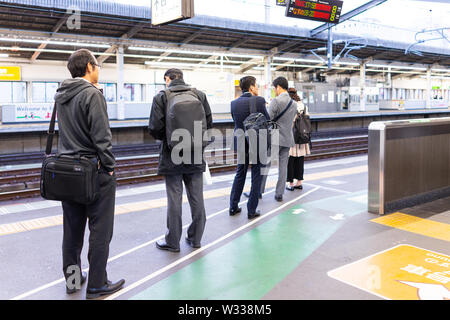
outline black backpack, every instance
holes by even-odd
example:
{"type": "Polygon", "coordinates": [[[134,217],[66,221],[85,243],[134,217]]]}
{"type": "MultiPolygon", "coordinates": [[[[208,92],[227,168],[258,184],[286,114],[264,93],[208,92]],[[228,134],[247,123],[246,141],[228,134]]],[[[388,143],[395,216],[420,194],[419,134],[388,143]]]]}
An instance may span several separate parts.
{"type": "Polygon", "coordinates": [[[309,115],[306,115],[306,107],[305,107],[302,113],[297,113],[297,116],[294,122],[293,128],[293,132],[294,138],[296,144],[305,144],[310,143],[311,139],[311,123],[309,115]]]}
{"type": "Polygon", "coordinates": [[[172,141],[173,132],[178,129],[184,129],[189,131],[191,139],[191,148],[207,147],[207,142],[202,139],[207,129],[206,116],[204,107],[197,94],[195,88],[185,87],[181,88],[171,88],[164,90],[167,98],[166,119],[166,138],[169,148],[174,148],[179,142],[178,140],[172,141]],[[198,141],[194,141],[194,122],[201,122],[202,125],[201,140],[197,138],[198,141]]]}

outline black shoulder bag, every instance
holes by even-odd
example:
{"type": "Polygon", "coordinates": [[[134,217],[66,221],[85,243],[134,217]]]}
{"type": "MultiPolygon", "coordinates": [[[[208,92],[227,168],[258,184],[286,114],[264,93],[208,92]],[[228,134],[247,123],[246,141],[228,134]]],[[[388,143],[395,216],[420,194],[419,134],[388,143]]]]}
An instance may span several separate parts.
{"type": "Polygon", "coordinates": [[[61,155],[59,156],[51,154],[53,139],[55,132],[56,110],[56,103],[55,103],[49,128],[45,156],[41,170],[40,191],[42,197],[48,200],[66,201],[70,201],[82,204],[88,204],[94,202],[98,197],[99,186],[98,181],[98,162],[96,158],[90,159],[86,157],[78,155],[61,155]]]}

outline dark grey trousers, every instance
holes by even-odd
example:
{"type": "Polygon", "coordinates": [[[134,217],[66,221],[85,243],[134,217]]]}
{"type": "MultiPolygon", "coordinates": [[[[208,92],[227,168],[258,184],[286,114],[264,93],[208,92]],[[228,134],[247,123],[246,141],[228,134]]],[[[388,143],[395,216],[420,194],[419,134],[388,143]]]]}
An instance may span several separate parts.
{"type": "Polygon", "coordinates": [[[203,194],[203,173],[196,173],[192,174],[169,175],[165,176],[166,188],[168,204],[167,211],[167,230],[165,238],[167,244],[174,248],[179,248],[179,244],[182,232],[182,210],[183,182],[185,183],[187,196],[191,211],[192,221],[187,231],[187,237],[195,244],[200,244],[203,234],[206,222],[206,217],[203,194]]]}

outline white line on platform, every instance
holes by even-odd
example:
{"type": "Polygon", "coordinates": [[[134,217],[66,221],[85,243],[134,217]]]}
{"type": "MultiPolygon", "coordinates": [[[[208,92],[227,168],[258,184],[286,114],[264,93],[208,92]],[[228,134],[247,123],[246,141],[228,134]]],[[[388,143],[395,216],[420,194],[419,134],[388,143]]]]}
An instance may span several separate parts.
{"type": "MultiPolygon", "coordinates": [[[[19,213],[34,210],[57,207],[61,205],[59,201],[41,200],[43,201],[35,201],[27,203],[22,203],[3,206],[0,206],[0,215],[6,214],[19,213]]],[[[129,188],[119,188],[116,194],[116,198],[119,198],[127,196],[150,193],[165,190],[165,184],[163,183],[147,186],[141,186],[129,188]]],[[[367,156],[357,156],[343,159],[321,161],[317,163],[305,163],[305,170],[339,165],[350,164],[367,160],[367,156]]],[[[231,181],[234,179],[235,173],[213,177],[213,183],[217,183],[231,181]]],[[[277,167],[270,170],[269,175],[277,174],[278,170],[277,167]]]]}
{"type": "Polygon", "coordinates": [[[288,206],[306,196],[320,189],[320,186],[282,205],[246,224],[238,228],[216,240],[185,256],[166,266],[158,270],[138,281],[137,281],[114,294],[109,296],[104,300],[112,300],[137,287],[161,274],[167,271],[202,252],[219,243],[231,237],[237,233],[255,224],[271,215],[276,212],[288,206]]]}
{"type": "MultiPolygon", "coordinates": [[[[65,278],[61,278],[59,279],[34,289],[12,298],[9,300],[20,300],[35,294],[51,287],[65,282],[65,278]]],[[[162,235],[152,240],[130,249],[108,259],[108,263],[109,263],[129,254],[148,246],[163,238],[166,235],[162,235]]],[[[207,215],[207,220],[212,218],[229,210],[229,207],[219,211],[208,216],[207,215]]],[[[248,199],[239,203],[240,206],[248,202],[248,199]]],[[[263,195],[269,194],[275,191],[273,188],[272,190],[265,193],[263,195]]],[[[188,228],[189,224],[183,225],[183,229],[188,228]]],[[[86,272],[90,269],[88,268],[81,270],[86,272]]]]}

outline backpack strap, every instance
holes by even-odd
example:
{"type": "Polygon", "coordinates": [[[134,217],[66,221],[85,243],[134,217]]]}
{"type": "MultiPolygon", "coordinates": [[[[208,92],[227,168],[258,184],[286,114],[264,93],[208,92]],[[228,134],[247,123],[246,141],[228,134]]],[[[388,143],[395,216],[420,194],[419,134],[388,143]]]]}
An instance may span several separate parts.
{"type": "Polygon", "coordinates": [[[256,104],[257,97],[255,96],[253,96],[249,98],[249,106],[250,114],[255,113],[257,113],[257,109],[256,104]]]}
{"type": "Polygon", "coordinates": [[[50,123],[48,133],[46,149],[45,153],[46,155],[50,155],[51,153],[53,141],[53,138],[55,134],[55,130],[56,114],[56,101],[54,105],[54,106],[50,123]]]}
{"type": "Polygon", "coordinates": [[[289,103],[285,109],[276,117],[271,121],[277,122],[287,111],[293,103],[293,102],[292,98],[289,103]]]}

